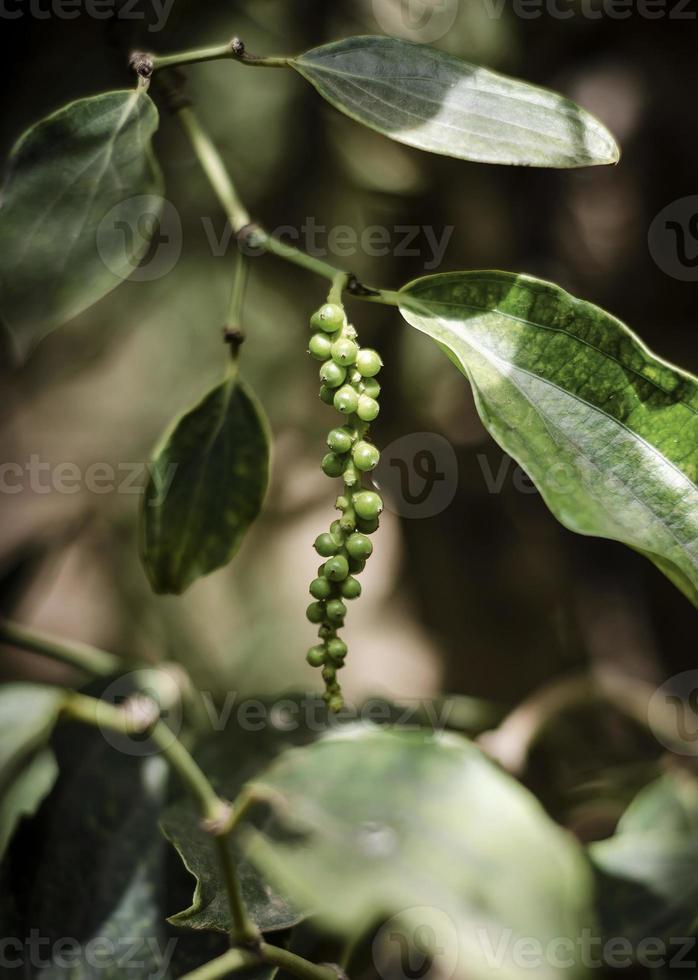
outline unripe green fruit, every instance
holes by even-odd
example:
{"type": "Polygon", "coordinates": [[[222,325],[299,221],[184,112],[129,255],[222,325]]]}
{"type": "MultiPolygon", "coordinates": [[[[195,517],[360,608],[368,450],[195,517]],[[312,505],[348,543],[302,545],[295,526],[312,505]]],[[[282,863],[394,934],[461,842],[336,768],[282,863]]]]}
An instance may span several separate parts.
{"type": "Polygon", "coordinates": [[[341,711],[344,706],[344,702],[341,695],[333,695],[328,701],[328,707],[331,712],[337,714],[341,711]]]}
{"type": "Polygon", "coordinates": [[[327,603],[326,608],[327,619],[333,623],[341,623],[346,615],[347,610],[345,604],[339,599],[332,599],[327,603]]]}
{"type": "Polygon", "coordinates": [[[317,668],[321,667],[325,664],[326,654],[325,647],[319,645],[310,648],[306,656],[307,662],[313,667],[317,668]]]}
{"type": "Polygon", "coordinates": [[[338,365],[347,366],[352,364],[356,361],[359,350],[357,344],[353,341],[346,338],[340,338],[331,345],[331,355],[333,359],[338,365]]]}
{"type": "Polygon", "coordinates": [[[345,580],[349,572],[349,565],[347,559],[344,555],[337,555],[328,559],[324,566],[324,571],[325,577],[332,581],[339,582],[345,580]]]}
{"type": "Polygon", "coordinates": [[[320,378],[324,385],[330,388],[336,388],[340,386],[344,383],[346,376],[346,369],[333,361],[326,361],[321,367],[319,372],[320,378]]]}
{"type": "Polygon", "coordinates": [[[348,563],[349,569],[352,575],[356,575],[360,574],[365,569],[366,561],[362,559],[358,559],[350,558],[348,563]]]}
{"type": "Polygon", "coordinates": [[[342,328],[345,320],[344,310],[341,306],[329,303],[322,306],[311,318],[311,324],[314,328],[319,329],[327,333],[333,333],[342,328]]]}
{"type": "Polygon", "coordinates": [[[359,518],[366,520],[372,520],[378,517],[382,511],[383,507],[383,502],[380,496],[376,493],[372,491],[362,491],[355,494],[353,498],[353,506],[359,518]]]}
{"type": "Polygon", "coordinates": [[[350,384],[356,387],[360,386],[363,382],[362,376],[358,370],[354,367],[348,371],[347,379],[350,384]]]}
{"type": "Polygon", "coordinates": [[[365,441],[359,441],[354,447],[352,451],[352,458],[355,466],[362,472],[368,472],[372,470],[377,466],[380,459],[380,454],[377,448],[373,445],[365,441]]]}
{"type": "Polygon", "coordinates": [[[378,518],[370,520],[366,520],[359,518],[356,524],[357,530],[365,534],[372,534],[379,528],[379,522],[378,518]]]}
{"type": "Polygon", "coordinates": [[[347,385],[345,385],[338,390],[334,396],[333,403],[336,410],[343,414],[350,415],[357,411],[359,403],[359,396],[353,388],[347,385]]]}
{"type": "Polygon", "coordinates": [[[340,454],[349,452],[352,446],[352,434],[345,428],[335,428],[328,433],[327,440],[327,444],[332,451],[340,454]]]}
{"type": "Polygon", "coordinates": [[[325,610],[325,604],[322,602],[313,602],[307,607],[306,614],[307,617],[310,622],[316,624],[322,623],[326,615],[325,610]]]}
{"type": "Polygon", "coordinates": [[[333,661],[341,661],[346,657],[348,650],[347,645],[340,638],[335,638],[328,641],[327,646],[327,653],[333,661]]]}
{"type": "Polygon", "coordinates": [[[318,577],[311,582],[309,589],[310,594],[317,600],[321,600],[329,598],[333,591],[331,583],[324,577],[318,577]]]}
{"type": "Polygon", "coordinates": [[[334,399],[335,394],[333,390],[324,385],[320,387],[319,395],[320,399],[326,404],[333,405],[334,399]]]}
{"type": "Polygon", "coordinates": [[[340,545],[342,541],[340,521],[337,519],[332,522],[330,526],[330,533],[340,545]]]}
{"type": "Polygon", "coordinates": [[[354,599],[360,596],[362,589],[360,582],[351,576],[350,576],[341,583],[341,593],[343,597],[348,600],[354,599]]]}
{"type": "Polygon", "coordinates": [[[327,664],[323,667],[322,674],[323,679],[328,686],[333,685],[336,680],[336,665],[327,664]]]}
{"type": "Polygon", "coordinates": [[[324,456],[321,464],[321,468],[326,475],[332,478],[340,477],[344,472],[346,465],[346,460],[334,453],[329,453],[324,456]]]}
{"type": "Polygon", "coordinates": [[[367,378],[362,381],[363,387],[362,392],[372,398],[377,399],[381,390],[381,386],[375,378],[367,378]]]}
{"type": "Polygon", "coordinates": [[[363,393],[359,398],[356,413],[361,420],[367,422],[371,422],[375,420],[379,414],[380,408],[379,404],[375,399],[363,393]]]}
{"type": "Polygon", "coordinates": [[[373,550],[373,545],[369,538],[360,533],[354,533],[347,539],[345,547],[348,553],[353,559],[364,560],[369,558],[373,550]]]}
{"type": "Polygon", "coordinates": [[[317,333],[312,336],[308,346],[310,354],[316,359],[324,361],[328,359],[331,355],[332,342],[329,337],[322,333],[317,333]]]}
{"type": "Polygon", "coordinates": [[[314,547],[317,553],[323,557],[329,557],[335,555],[338,550],[338,546],[334,539],[330,533],[325,532],[319,535],[314,542],[314,547]]]}
{"type": "Polygon", "coordinates": [[[363,377],[370,378],[378,374],[382,366],[382,362],[376,351],[369,349],[362,349],[357,356],[356,364],[357,368],[363,377]]]}
{"type": "Polygon", "coordinates": [[[318,634],[319,638],[324,642],[329,639],[336,635],[336,629],[333,627],[324,624],[319,627],[318,634]]]}

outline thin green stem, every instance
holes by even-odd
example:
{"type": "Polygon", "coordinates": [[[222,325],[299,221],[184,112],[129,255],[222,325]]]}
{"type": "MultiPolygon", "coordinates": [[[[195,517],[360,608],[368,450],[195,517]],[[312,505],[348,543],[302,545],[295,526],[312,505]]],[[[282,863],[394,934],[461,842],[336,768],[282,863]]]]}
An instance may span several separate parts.
{"type": "Polygon", "coordinates": [[[230,849],[228,836],[216,836],[215,840],[222,872],[226,887],[227,898],[233,924],[232,936],[234,941],[247,945],[256,943],[260,936],[259,931],[248,915],[242,894],[236,867],[230,849]]]}
{"type": "Polygon", "coordinates": [[[235,59],[236,55],[231,47],[231,42],[225,44],[200,48],[162,56],[156,55],[152,57],[152,67],[153,71],[171,67],[176,67],[203,62],[227,59],[235,59]]]}
{"type": "Polygon", "coordinates": [[[190,107],[186,106],[179,109],[177,113],[181,124],[190,142],[199,162],[223,208],[236,234],[250,223],[250,216],[239,197],[228,172],[217,149],[201,125],[196,115],[190,107]]]}
{"type": "Polygon", "coordinates": [[[28,651],[40,654],[81,670],[87,674],[95,676],[110,676],[123,668],[123,661],[118,657],[94,647],[86,644],[63,640],[37,630],[6,620],[0,620],[0,642],[28,651]]]}
{"type": "Polygon", "coordinates": [[[265,963],[280,967],[301,980],[338,980],[339,972],[328,966],[315,964],[280,947],[261,943],[257,951],[232,949],[201,967],[183,976],[180,980],[217,980],[232,973],[265,963]]]}
{"type": "Polygon", "coordinates": [[[260,964],[260,958],[258,954],[251,951],[238,949],[230,949],[223,954],[194,970],[182,976],[179,980],[217,980],[232,973],[247,969],[260,964]]]}
{"type": "Polygon", "coordinates": [[[249,276],[249,259],[238,250],[235,255],[233,278],[227,323],[227,328],[240,328],[242,324],[242,312],[247,283],[249,276]]]}
{"type": "Polygon", "coordinates": [[[341,305],[343,293],[347,286],[350,276],[343,272],[336,272],[333,278],[332,284],[328,296],[328,303],[341,305]]]}

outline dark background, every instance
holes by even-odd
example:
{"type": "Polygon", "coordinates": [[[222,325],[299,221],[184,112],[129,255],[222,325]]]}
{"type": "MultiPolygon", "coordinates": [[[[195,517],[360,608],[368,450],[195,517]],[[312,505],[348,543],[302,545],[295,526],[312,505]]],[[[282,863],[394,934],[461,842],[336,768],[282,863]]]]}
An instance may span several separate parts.
{"type": "MultiPolygon", "coordinates": [[[[603,6],[568,4],[572,17],[521,18],[508,3],[499,18],[483,0],[461,0],[453,26],[432,43],[472,61],[560,90],[592,111],[613,130],[623,149],[619,166],[567,172],[493,167],[436,157],[389,142],[334,112],[294,72],[254,70],[223,62],[188,68],[189,93],[219,145],[249,207],[270,228],[301,225],[310,217],[325,226],[425,225],[454,228],[441,270],[502,268],[548,278],[619,316],[661,356],[696,371],[696,281],[673,253],[670,239],[661,269],[648,246],[648,229],[660,209],[698,191],[696,5],[667,2],[661,18],[647,19],[633,3],[626,19],[614,19],[603,6]]],[[[485,473],[497,474],[504,458],[478,421],[466,382],[426,338],[410,330],[393,310],[354,303],[350,309],[362,341],[379,347],[385,362],[381,416],[373,431],[379,447],[409,433],[432,432],[446,436],[457,454],[459,479],[452,504],[436,517],[407,521],[387,513],[365,581],[365,597],[350,610],[346,688],[354,698],[374,691],[400,697],[427,697],[443,691],[513,704],[545,681],[587,663],[609,663],[655,684],[695,665],[696,611],[650,563],[618,544],[575,536],[562,528],[508,467],[501,493],[489,493],[485,473]]],[[[318,470],[326,431],[334,417],[317,402],[316,366],[305,354],[308,316],[324,298],[324,282],[270,257],[255,259],[247,306],[244,368],[269,412],[275,435],[274,480],[268,506],[232,567],[194,586],[183,600],[152,597],[136,555],[137,493],[24,493],[3,498],[5,609],[26,621],[121,652],[184,661],[204,688],[268,693],[318,682],[302,658],[313,632],[303,618],[307,585],[317,561],[309,545],[331,519],[334,490],[318,470]]],[[[125,465],[145,460],[164,426],[218,378],[225,353],[220,341],[233,256],[212,256],[201,217],[221,233],[224,219],[173,119],[164,112],[156,147],[184,232],[181,259],[170,273],[151,283],[128,283],[44,342],[26,367],[7,384],[0,435],[4,459],[125,465]]],[[[397,0],[175,2],[164,30],[149,32],[143,20],[45,17],[24,16],[2,22],[4,111],[0,131],[4,157],[23,128],[73,98],[133,84],[126,57],[133,47],[169,52],[241,36],[256,54],[292,53],[340,36],[389,31],[411,37],[397,0]]],[[[364,254],[334,259],[374,284],[393,288],[424,272],[430,251],[420,235],[421,256],[373,258],[364,254]]],[[[20,657],[2,664],[9,676],[48,668],[20,657]]],[[[692,214],[690,203],[678,206],[686,223],[692,214]]]]}

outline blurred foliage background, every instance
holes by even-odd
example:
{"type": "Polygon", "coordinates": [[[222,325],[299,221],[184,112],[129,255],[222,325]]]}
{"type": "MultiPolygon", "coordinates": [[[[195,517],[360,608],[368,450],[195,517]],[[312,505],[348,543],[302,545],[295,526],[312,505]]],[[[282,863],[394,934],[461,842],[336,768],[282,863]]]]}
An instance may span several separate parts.
{"type": "MultiPolygon", "coordinates": [[[[269,228],[307,224],[387,227],[396,243],[400,225],[454,227],[440,270],[503,268],[549,278],[625,320],[658,354],[696,371],[696,284],[670,277],[655,264],[647,246],[647,230],[660,208],[695,191],[698,143],[685,107],[696,103],[695,20],[664,19],[589,17],[572,1],[573,16],[523,19],[484,0],[459,0],[453,25],[434,44],[462,57],[563,91],[601,118],[623,145],[620,166],[567,172],[499,168],[434,157],[387,141],[334,112],[294,72],[249,70],[224,62],[188,69],[188,92],[220,148],[251,211],[269,228]]],[[[379,446],[410,433],[433,432],[446,436],[458,456],[459,482],[452,504],[434,518],[406,521],[387,511],[364,582],[364,597],[350,609],[346,633],[351,653],[343,678],[348,696],[430,697],[444,691],[513,705],[547,680],[590,664],[606,663],[656,684],[695,664],[696,610],[644,559],[613,543],[576,537],[557,524],[536,494],[528,492],[479,423],[466,382],[428,340],[405,325],[394,310],[353,302],[350,310],[364,344],[375,344],[384,356],[382,411],[373,433],[379,446]],[[500,493],[488,489],[487,474],[505,474],[500,493]]],[[[137,557],[138,490],[60,493],[31,490],[3,495],[2,565],[5,615],[119,652],[184,662],[204,690],[262,694],[314,686],[318,680],[303,659],[314,634],[303,613],[317,560],[311,542],[330,520],[335,489],[319,471],[326,430],[335,417],[317,401],[317,365],[305,355],[308,317],[324,298],[324,283],[270,256],[253,260],[242,367],[267,408],[275,437],[272,489],[264,512],[232,566],[197,584],[181,599],[152,596],[137,557]]],[[[233,253],[212,255],[211,237],[221,238],[225,220],[174,120],[164,112],[156,147],[183,230],[181,256],[172,271],[152,282],[129,282],[43,342],[21,372],[3,377],[1,455],[24,466],[34,454],[42,463],[111,464],[122,475],[146,459],[164,427],[219,377],[225,352],[220,336],[227,305],[233,253]]],[[[132,48],[173,51],[241,36],[252,53],[292,53],[343,35],[392,32],[410,37],[398,0],[175,0],[163,30],[148,31],[149,21],[23,16],[2,25],[12,47],[2,65],[6,97],[0,132],[4,157],[25,126],[73,98],[134,83],[126,61],[132,48]]],[[[653,758],[657,748],[595,714],[570,723],[561,737],[581,745],[559,777],[577,788],[589,772],[653,758]]],[[[433,255],[422,234],[416,256],[334,258],[369,282],[393,288],[424,272],[433,255]]],[[[4,676],[60,677],[59,668],[20,654],[1,663],[4,676]]]]}

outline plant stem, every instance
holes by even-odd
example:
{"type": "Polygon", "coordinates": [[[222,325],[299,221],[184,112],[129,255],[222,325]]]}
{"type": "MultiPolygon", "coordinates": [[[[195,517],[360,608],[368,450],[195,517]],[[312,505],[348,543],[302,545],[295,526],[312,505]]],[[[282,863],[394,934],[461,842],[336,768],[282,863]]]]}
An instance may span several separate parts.
{"type": "MultiPolygon", "coordinates": [[[[67,697],[63,709],[64,715],[71,719],[97,727],[105,727],[124,735],[149,732],[150,737],[196,801],[203,818],[212,825],[222,826],[228,816],[229,805],[218,796],[204,773],[184,746],[164,723],[158,720],[151,726],[148,718],[128,710],[138,702],[136,698],[119,709],[103,701],[80,694],[72,694],[67,697]]],[[[216,843],[226,886],[233,928],[232,935],[235,941],[245,944],[258,941],[259,932],[249,918],[241,895],[236,869],[225,838],[216,835],[216,843]]]]}
{"type": "MultiPolygon", "coordinates": [[[[303,252],[275,237],[257,224],[250,226],[250,217],[239,196],[219,152],[203,128],[193,110],[188,106],[177,109],[177,114],[198,159],[236,234],[251,226],[244,244],[256,251],[266,251],[329,280],[333,285],[333,295],[337,296],[336,290],[341,282],[341,292],[346,288],[350,278],[348,273],[318,258],[303,252]]],[[[374,290],[366,296],[359,292],[354,295],[359,299],[391,305],[397,305],[398,293],[384,290],[374,290]]]]}
{"type": "Polygon", "coordinates": [[[189,50],[162,56],[155,55],[151,57],[152,71],[198,63],[220,60],[233,60],[245,65],[253,67],[289,67],[292,59],[284,56],[277,56],[259,57],[245,53],[244,49],[235,47],[235,41],[219,45],[189,50]]]}
{"type": "Polygon", "coordinates": [[[201,125],[196,115],[190,107],[186,106],[180,108],[177,113],[180,122],[190,141],[197,158],[221,204],[236,234],[250,223],[250,216],[239,197],[233,183],[217,149],[201,125]]]}
{"type": "Polygon", "coordinates": [[[79,669],[89,675],[106,677],[116,673],[123,668],[123,661],[118,657],[87,644],[62,640],[34,629],[6,620],[0,620],[0,642],[28,651],[44,655],[60,662],[79,669]]]}
{"type": "Polygon", "coordinates": [[[339,973],[328,966],[315,964],[280,947],[273,946],[262,942],[257,952],[237,949],[232,949],[201,967],[183,976],[180,980],[216,980],[227,975],[265,962],[272,965],[278,966],[302,980],[338,980],[339,973]]]}

